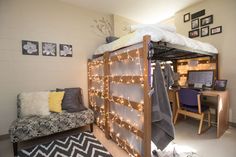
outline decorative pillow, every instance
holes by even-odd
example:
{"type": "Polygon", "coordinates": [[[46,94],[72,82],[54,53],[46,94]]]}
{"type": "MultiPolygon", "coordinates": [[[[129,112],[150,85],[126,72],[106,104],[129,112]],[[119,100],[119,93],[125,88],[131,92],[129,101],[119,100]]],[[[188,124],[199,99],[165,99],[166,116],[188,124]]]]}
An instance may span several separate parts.
{"type": "Polygon", "coordinates": [[[106,38],[106,43],[110,43],[120,38],[113,36],[109,36],[107,37],[106,38]]]}
{"type": "Polygon", "coordinates": [[[48,102],[49,98],[49,92],[32,92],[30,93],[21,93],[19,96],[19,98],[21,106],[21,116],[34,115],[50,115],[48,102]]]}
{"type": "Polygon", "coordinates": [[[64,96],[64,92],[50,92],[49,95],[49,108],[51,112],[61,112],[62,110],[62,100],[64,96]]]}
{"type": "Polygon", "coordinates": [[[77,112],[87,109],[84,106],[82,91],[82,89],[80,88],[66,88],[64,89],[57,89],[57,91],[63,91],[65,92],[64,97],[62,103],[62,108],[63,110],[67,110],[69,112],[77,112]]]}

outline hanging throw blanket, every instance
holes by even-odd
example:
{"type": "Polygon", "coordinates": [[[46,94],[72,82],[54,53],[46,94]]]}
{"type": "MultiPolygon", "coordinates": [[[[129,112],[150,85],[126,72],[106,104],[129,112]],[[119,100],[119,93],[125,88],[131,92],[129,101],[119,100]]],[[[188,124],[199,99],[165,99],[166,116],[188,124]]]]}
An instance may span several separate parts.
{"type": "Polygon", "coordinates": [[[152,95],[152,139],[153,143],[158,147],[156,148],[163,150],[174,138],[174,129],[172,121],[172,114],[168,97],[165,85],[164,79],[161,68],[160,64],[157,60],[155,68],[153,72],[153,85],[154,91],[152,95]]]}
{"type": "Polygon", "coordinates": [[[167,89],[170,89],[168,88],[174,84],[174,73],[172,69],[170,64],[165,64],[164,67],[164,76],[167,89]]]}

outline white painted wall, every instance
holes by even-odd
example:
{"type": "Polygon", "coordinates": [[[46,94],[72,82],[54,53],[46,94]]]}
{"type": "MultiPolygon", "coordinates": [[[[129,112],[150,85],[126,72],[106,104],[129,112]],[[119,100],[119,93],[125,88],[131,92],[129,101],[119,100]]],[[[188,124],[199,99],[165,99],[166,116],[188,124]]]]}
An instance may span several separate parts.
{"type": "Polygon", "coordinates": [[[104,42],[105,37],[99,36],[97,31],[90,26],[94,24],[94,19],[105,17],[111,20],[111,16],[79,8],[79,7],[55,0],[0,0],[0,135],[7,134],[10,123],[16,118],[16,97],[18,93],[23,92],[46,90],[67,87],[81,87],[84,91],[85,102],[87,103],[87,60],[92,54],[96,47],[104,42]],[[30,56],[22,55],[21,48],[21,40],[25,40],[23,39],[44,42],[67,43],[73,45],[73,58],[58,57],[47,57],[41,55],[42,51],[40,45],[40,56],[30,56]]]}

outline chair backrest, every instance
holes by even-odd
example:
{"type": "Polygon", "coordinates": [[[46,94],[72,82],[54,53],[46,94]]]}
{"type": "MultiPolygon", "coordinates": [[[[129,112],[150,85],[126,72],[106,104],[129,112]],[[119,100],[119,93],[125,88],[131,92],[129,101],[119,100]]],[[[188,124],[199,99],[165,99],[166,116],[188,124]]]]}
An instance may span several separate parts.
{"type": "Polygon", "coordinates": [[[193,89],[187,88],[182,88],[178,91],[179,97],[180,106],[184,105],[193,106],[198,106],[198,96],[199,92],[193,89]]]}

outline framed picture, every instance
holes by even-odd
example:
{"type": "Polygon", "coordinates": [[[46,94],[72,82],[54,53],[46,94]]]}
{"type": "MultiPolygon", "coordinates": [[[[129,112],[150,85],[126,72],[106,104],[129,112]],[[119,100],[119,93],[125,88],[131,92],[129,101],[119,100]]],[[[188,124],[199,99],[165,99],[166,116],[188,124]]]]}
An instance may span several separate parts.
{"type": "Polygon", "coordinates": [[[191,24],[191,28],[194,29],[199,28],[199,19],[198,18],[193,20],[192,20],[191,24]]]}
{"type": "Polygon", "coordinates": [[[36,41],[34,41],[22,40],[22,54],[25,55],[39,55],[39,43],[36,41]]]}
{"type": "Polygon", "coordinates": [[[63,57],[72,57],[72,45],[64,44],[60,44],[59,46],[60,52],[60,56],[63,57]]]}
{"type": "Polygon", "coordinates": [[[184,14],[183,18],[184,20],[184,22],[186,22],[190,21],[190,13],[186,13],[188,14],[184,14]]]}
{"type": "Polygon", "coordinates": [[[213,15],[208,16],[203,18],[201,18],[201,26],[203,26],[208,25],[213,23],[213,15]]]}
{"type": "Polygon", "coordinates": [[[57,54],[57,48],[55,47],[57,47],[56,43],[54,43],[42,42],[42,55],[45,56],[56,56],[57,54]]]}
{"type": "Polygon", "coordinates": [[[190,31],[189,32],[189,38],[194,38],[199,36],[199,29],[194,30],[190,31]]]}
{"type": "Polygon", "coordinates": [[[218,27],[211,28],[211,35],[218,34],[222,32],[222,26],[218,26],[218,27]]]}
{"type": "Polygon", "coordinates": [[[207,27],[202,27],[201,30],[201,37],[204,37],[209,35],[209,26],[205,26],[207,27]]]}

